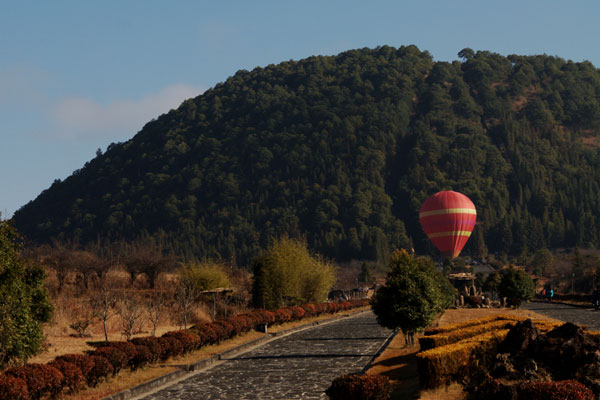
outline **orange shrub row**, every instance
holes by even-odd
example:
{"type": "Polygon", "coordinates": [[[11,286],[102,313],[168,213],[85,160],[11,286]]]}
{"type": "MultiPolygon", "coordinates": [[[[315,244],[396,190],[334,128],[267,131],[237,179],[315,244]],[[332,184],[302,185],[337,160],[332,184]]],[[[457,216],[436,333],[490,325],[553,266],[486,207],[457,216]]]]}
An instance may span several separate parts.
{"type": "Polygon", "coordinates": [[[506,336],[508,329],[503,330],[488,332],[451,344],[430,349],[417,354],[417,362],[421,386],[425,388],[433,388],[454,381],[459,374],[468,375],[470,366],[480,362],[485,361],[488,357],[495,356],[497,347],[506,336]]]}
{"type": "Polygon", "coordinates": [[[148,337],[134,338],[127,342],[104,342],[95,351],[84,354],[69,354],[60,356],[48,364],[28,364],[8,369],[0,374],[0,400],[33,400],[43,398],[53,398],[63,391],[76,392],[85,385],[95,386],[104,379],[117,374],[126,367],[134,370],[143,366],[196,350],[207,345],[218,343],[251,330],[262,324],[279,324],[325,313],[333,313],[353,308],[367,306],[369,303],[367,299],[334,303],[326,303],[310,304],[279,309],[274,311],[258,310],[209,323],[199,324],[187,330],[167,332],[161,337],[148,337]]]}
{"type": "Polygon", "coordinates": [[[470,326],[463,329],[456,330],[429,336],[424,336],[419,338],[420,348],[422,352],[437,347],[455,343],[481,334],[490,331],[508,329],[516,324],[516,321],[506,320],[499,320],[470,326]]]}
{"type": "Polygon", "coordinates": [[[429,328],[425,330],[424,335],[427,336],[442,334],[474,326],[502,320],[507,321],[520,321],[524,318],[509,315],[501,314],[486,317],[477,319],[474,319],[458,323],[450,324],[439,327],[429,328]]]}

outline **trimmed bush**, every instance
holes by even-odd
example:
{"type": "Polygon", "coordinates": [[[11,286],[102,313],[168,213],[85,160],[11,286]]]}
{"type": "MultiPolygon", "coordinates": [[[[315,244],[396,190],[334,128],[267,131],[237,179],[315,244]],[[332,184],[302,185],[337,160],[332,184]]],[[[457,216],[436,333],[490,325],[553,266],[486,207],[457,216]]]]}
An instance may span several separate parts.
{"type": "Polygon", "coordinates": [[[391,392],[389,381],[387,377],[379,375],[356,375],[345,375],[335,379],[330,386],[325,392],[330,399],[335,400],[387,400],[391,392]]]}
{"type": "Polygon", "coordinates": [[[217,320],[213,322],[213,324],[218,325],[222,328],[224,337],[224,340],[228,339],[234,336],[235,332],[235,330],[234,326],[230,323],[224,320],[217,320]]]}
{"type": "Polygon", "coordinates": [[[228,338],[228,334],[226,328],[222,326],[219,324],[213,322],[209,324],[216,333],[216,337],[217,337],[216,343],[219,343],[228,338]]]}
{"type": "Polygon", "coordinates": [[[137,346],[139,345],[146,346],[151,353],[152,357],[150,362],[153,363],[157,362],[160,358],[163,351],[162,347],[161,342],[158,338],[154,337],[143,337],[139,338],[134,338],[129,341],[137,346]]]}
{"type": "Polygon", "coordinates": [[[153,354],[147,346],[141,345],[135,345],[136,353],[134,357],[130,361],[131,369],[132,371],[136,370],[145,366],[151,362],[153,358],[153,354]]]}
{"type": "Polygon", "coordinates": [[[133,338],[128,342],[99,342],[89,343],[97,349],[91,354],[68,354],[60,356],[46,365],[30,364],[13,368],[0,376],[0,400],[34,400],[47,397],[53,397],[66,387],[73,393],[82,387],[84,380],[89,386],[94,386],[112,374],[116,374],[127,364],[134,370],[156,361],[194,350],[206,345],[217,343],[255,328],[259,324],[274,324],[296,320],[326,312],[332,313],[342,310],[369,305],[367,298],[340,303],[321,303],[290,307],[273,311],[258,310],[209,323],[199,324],[188,330],[168,332],[160,338],[154,337],[133,338]]]}
{"type": "Polygon", "coordinates": [[[329,312],[329,310],[328,303],[318,303],[314,306],[316,306],[317,310],[320,314],[329,312]]]}
{"type": "Polygon", "coordinates": [[[116,348],[120,350],[126,355],[128,363],[135,357],[136,353],[136,348],[134,344],[130,342],[110,342],[109,341],[108,346],[116,348]]]}
{"type": "Polygon", "coordinates": [[[93,355],[89,357],[92,359],[93,365],[91,369],[85,377],[86,381],[89,386],[94,387],[98,385],[102,381],[108,377],[114,374],[114,370],[109,360],[101,356],[93,355]]]}
{"type": "Polygon", "coordinates": [[[93,355],[100,356],[105,358],[109,361],[113,368],[113,374],[118,374],[122,368],[126,367],[129,361],[129,357],[121,350],[115,347],[109,346],[104,347],[100,347],[94,351],[93,355]]]}
{"type": "Polygon", "coordinates": [[[29,395],[32,399],[39,399],[46,396],[52,397],[59,393],[63,388],[64,376],[59,370],[51,366],[40,364],[33,363],[11,368],[5,371],[6,375],[21,379],[26,382],[29,395]]]}
{"type": "Polygon", "coordinates": [[[31,398],[28,390],[26,381],[23,379],[1,373],[0,376],[0,400],[30,400],[31,398]]]}
{"type": "Polygon", "coordinates": [[[467,374],[471,365],[473,365],[472,361],[485,362],[487,358],[495,356],[499,344],[506,336],[509,330],[502,330],[500,331],[488,332],[456,343],[438,347],[418,353],[417,358],[418,369],[420,378],[420,383],[423,388],[433,388],[453,381],[458,374],[467,374]]]}
{"type": "Polygon", "coordinates": [[[81,354],[65,354],[67,355],[62,355],[56,358],[55,361],[63,361],[71,363],[75,365],[79,368],[83,376],[87,381],[87,377],[93,367],[93,359],[89,355],[81,354]]]}
{"type": "Polygon", "coordinates": [[[317,315],[318,311],[315,305],[313,304],[306,304],[300,306],[305,310],[306,316],[312,316],[317,315]]]}
{"type": "Polygon", "coordinates": [[[419,340],[421,351],[423,351],[437,347],[455,343],[460,341],[489,331],[501,329],[508,329],[515,325],[515,321],[500,320],[482,324],[471,326],[460,330],[456,330],[442,334],[420,337],[419,340]]]}
{"type": "MultiPolygon", "coordinates": [[[[299,306],[293,306],[295,307],[290,307],[291,313],[292,311],[292,316],[293,320],[299,320],[305,317],[305,312],[303,308],[299,306]]],[[[336,303],[330,303],[333,304],[338,304],[336,303]]]]}
{"type": "Polygon", "coordinates": [[[285,309],[279,309],[275,311],[276,322],[280,324],[291,321],[292,317],[293,314],[292,314],[291,310],[285,309]]]}
{"type": "Polygon", "coordinates": [[[200,336],[204,345],[208,345],[217,343],[219,337],[218,333],[211,324],[207,323],[202,323],[204,324],[199,324],[194,326],[191,330],[196,333],[200,336]]]}
{"type": "Polygon", "coordinates": [[[183,353],[187,353],[200,348],[202,344],[201,337],[191,331],[187,330],[185,331],[174,331],[168,332],[163,335],[163,338],[172,337],[178,340],[182,344],[183,348],[183,353]]]}
{"type": "Polygon", "coordinates": [[[445,325],[440,327],[430,328],[426,329],[424,333],[425,336],[435,335],[463,329],[477,325],[485,324],[491,322],[500,320],[515,321],[520,321],[525,319],[508,315],[499,314],[483,318],[470,320],[458,323],[445,325]]]}
{"type": "Polygon", "coordinates": [[[63,388],[67,388],[69,392],[75,392],[81,388],[84,382],[84,378],[80,368],[73,363],[62,360],[55,360],[47,364],[50,366],[54,367],[62,373],[64,378],[63,383],[63,388]]]}
{"type": "Polygon", "coordinates": [[[176,337],[172,336],[164,336],[162,339],[166,340],[168,342],[170,351],[170,355],[173,357],[181,355],[184,351],[184,347],[183,345],[176,337]]]}

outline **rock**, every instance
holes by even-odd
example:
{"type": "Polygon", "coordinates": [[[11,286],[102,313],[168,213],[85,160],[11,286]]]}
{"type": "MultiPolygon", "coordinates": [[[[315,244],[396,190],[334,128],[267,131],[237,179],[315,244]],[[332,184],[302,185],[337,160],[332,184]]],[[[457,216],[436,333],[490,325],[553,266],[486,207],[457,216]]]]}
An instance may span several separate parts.
{"type": "Polygon", "coordinates": [[[500,353],[496,355],[496,359],[490,368],[489,367],[490,375],[494,378],[503,378],[512,376],[517,372],[514,366],[511,358],[509,353],[500,353]]]}
{"type": "Polygon", "coordinates": [[[500,352],[505,353],[509,353],[513,355],[517,355],[522,353],[527,350],[529,346],[533,343],[540,334],[539,330],[538,330],[530,319],[518,323],[512,328],[511,328],[503,342],[500,345],[500,352]]]}
{"type": "Polygon", "coordinates": [[[571,323],[566,323],[543,335],[539,336],[531,347],[533,358],[540,360],[552,370],[553,374],[556,379],[566,379],[574,377],[578,370],[589,364],[593,364],[598,361],[599,355],[596,354],[598,350],[598,346],[595,341],[588,338],[583,329],[571,323]]]}

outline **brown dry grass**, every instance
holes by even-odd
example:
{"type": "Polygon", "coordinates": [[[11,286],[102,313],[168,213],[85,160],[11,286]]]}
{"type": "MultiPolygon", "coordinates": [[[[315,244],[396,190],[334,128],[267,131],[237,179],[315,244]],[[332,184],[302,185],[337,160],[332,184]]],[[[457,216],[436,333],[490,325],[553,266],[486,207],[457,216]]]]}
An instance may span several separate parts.
{"type": "MultiPolygon", "coordinates": [[[[415,354],[419,351],[418,341],[419,333],[416,346],[405,346],[403,334],[399,333],[390,343],[383,353],[377,359],[366,373],[384,375],[389,377],[393,387],[392,399],[397,400],[401,399],[438,400],[463,400],[465,396],[461,385],[457,384],[431,390],[419,391],[419,380],[415,354]]],[[[449,309],[433,324],[439,326],[461,322],[473,319],[477,319],[499,314],[512,315],[535,319],[543,319],[553,321],[558,321],[528,310],[516,309],[485,309],[449,309]]]]}
{"type": "MultiPolygon", "coordinates": [[[[264,336],[266,334],[258,332],[252,331],[236,337],[218,345],[207,346],[190,354],[168,360],[169,365],[155,365],[136,372],[126,371],[121,372],[118,376],[100,384],[94,388],[88,388],[75,394],[61,396],[60,399],[67,400],[98,400],[149,381],[177,370],[176,365],[192,364],[194,363],[264,336]]],[[[313,322],[327,320],[342,315],[349,315],[366,310],[369,307],[364,307],[356,309],[344,311],[334,315],[322,315],[317,317],[309,318],[299,321],[286,323],[275,327],[269,328],[269,332],[278,332],[310,324],[313,322]]]]}

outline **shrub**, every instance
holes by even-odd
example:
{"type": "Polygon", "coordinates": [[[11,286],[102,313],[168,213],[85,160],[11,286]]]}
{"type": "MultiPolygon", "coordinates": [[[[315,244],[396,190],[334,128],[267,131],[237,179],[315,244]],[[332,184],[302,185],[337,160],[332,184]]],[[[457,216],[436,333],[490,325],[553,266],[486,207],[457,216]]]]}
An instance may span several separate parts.
{"type": "Polygon", "coordinates": [[[534,293],[534,284],[532,279],[522,270],[511,267],[503,272],[499,287],[499,293],[502,297],[506,297],[508,302],[512,305],[519,307],[522,301],[526,301],[533,297],[534,293]]]}
{"type": "Polygon", "coordinates": [[[130,360],[131,370],[133,371],[143,367],[152,362],[153,358],[153,354],[147,346],[141,345],[135,345],[136,353],[134,357],[130,360]]]}
{"type": "Polygon", "coordinates": [[[110,342],[107,344],[111,347],[112,347],[116,348],[120,350],[126,355],[127,359],[128,362],[132,360],[135,356],[136,354],[136,348],[134,344],[130,342],[110,342]]]}
{"type": "Polygon", "coordinates": [[[213,344],[218,342],[219,338],[218,332],[214,329],[213,325],[208,323],[205,323],[196,325],[192,328],[192,331],[196,332],[201,338],[203,342],[203,345],[213,344]]]}
{"type": "Polygon", "coordinates": [[[183,352],[186,353],[200,348],[202,344],[200,336],[188,330],[189,331],[173,331],[165,333],[162,337],[173,337],[177,339],[183,346],[183,352]]]}
{"type": "Polygon", "coordinates": [[[8,375],[4,374],[0,374],[0,400],[30,400],[31,398],[29,394],[26,381],[23,379],[8,375]]]}
{"type": "Polygon", "coordinates": [[[47,365],[31,363],[8,369],[5,373],[10,376],[24,380],[26,383],[29,395],[32,399],[39,399],[45,396],[54,396],[62,390],[64,379],[64,377],[62,373],[54,367],[47,365]]]}
{"type": "Polygon", "coordinates": [[[331,263],[318,256],[312,256],[308,250],[306,242],[283,237],[278,240],[274,241],[271,246],[260,255],[253,262],[254,279],[252,291],[253,306],[273,309],[291,304],[298,304],[324,300],[335,281],[335,268],[331,263]]]}
{"type": "Polygon", "coordinates": [[[82,354],[65,354],[67,355],[62,355],[56,358],[55,361],[63,361],[71,363],[77,366],[80,370],[84,378],[87,379],[87,377],[93,367],[93,360],[90,356],[82,354]]]}
{"type": "Polygon", "coordinates": [[[476,336],[489,331],[501,329],[508,329],[514,325],[515,321],[500,320],[472,326],[462,329],[436,335],[426,336],[419,338],[420,347],[422,351],[458,342],[465,339],[476,336]]]}
{"type": "Polygon", "coordinates": [[[233,337],[235,332],[234,328],[232,324],[224,320],[218,320],[212,323],[214,324],[221,327],[223,332],[223,340],[229,339],[229,338],[233,337]]]}
{"type": "Polygon", "coordinates": [[[292,313],[292,317],[294,320],[298,320],[302,319],[305,315],[305,312],[303,308],[299,306],[293,306],[295,307],[290,307],[290,309],[292,313]]]}
{"type": "MultiPolygon", "coordinates": [[[[250,316],[246,315],[239,315],[235,317],[234,317],[240,324],[242,328],[242,332],[247,332],[253,329],[255,325],[254,321],[253,320],[250,316]]],[[[275,315],[274,313],[274,317],[275,319],[275,315]]]]}
{"type": "Polygon", "coordinates": [[[486,358],[495,355],[498,345],[505,337],[509,330],[499,330],[485,333],[456,343],[438,347],[418,353],[417,356],[417,362],[421,386],[424,388],[432,388],[453,381],[458,374],[467,374],[472,362],[477,359],[479,363],[484,362],[486,358]]]}
{"type": "Polygon", "coordinates": [[[573,380],[566,380],[562,381],[538,382],[524,382],[519,385],[518,390],[519,398],[524,398],[532,400],[562,400],[566,399],[573,400],[594,400],[595,398],[594,394],[591,389],[588,388],[581,383],[573,380]]]}
{"type": "Polygon", "coordinates": [[[426,329],[424,333],[425,336],[434,335],[459,330],[477,325],[485,324],[491,322],[500,320],[517,321],[523,320],[524,318],[517,317],[506,315],[494,315],[487,317],[478,319],[474,319],[463,322],[452,324],[445,325],[440,327],[426,329]]]}
{"type": "Polygon", "coordinates": [[[227,322],[231,323],[233,325],[234,329],[235,335],[239,335],[248,331],[253,328],[253,326],[250,322],[250,319],[246,317],[240,316],[233,316],[235,317],[231,317],[227,318],[227,322]]]}
{"type": "Polygon", "coordinates": [[[63,383],[63,388],[68,388],[70,392],[75,392],[80,389],[84,382],[84,378],[80,368],[73,363],[62,360],[55,360],[47,364],[50,366],[54,367],[62,373],[64,378],[63,383]]]}
{"type": "Polygon", "coordinates": [[[226,288],[230,286],[229,278],[226,272],[226,267],[222,265],[212,262],[205,262],[203,263],[193,263],[186,265],[179,269],[178,274],[180,280],[188,282],[196,289],[197,293],[218,288],[226,288]]]}
{"type": "Polygon", "coordinates": [[[172,357],[181,355],[184,351],[184,347],[182,343],[175,337],[171,336],[167,336],[162,338],[163,339],[168,342],[169,349],[171,358],[172,357]]]}
{"type": "Polygon", "coordinates": [[[103,380],[114,373],[114,370],[109,360],[102,356],[92,355],[91,357],[93,364],[93,366],[85,377],[86,381],[88,385],[94,387],[103,380]]]}
{"type": "Polygon", "coordinates": [[[379,375],[345,375],[334,380],[331,385],[325,392],[330,399],[335,400],[387,400],[391,392],[389,381],[387,377],[379,375]]]}
{"type": "Polygon", "coordinates": [[[319,313],[325,313],[329,312],[329,309],[328,304],[330,303],[318,303],[317,302],[316,307],[319,313]]]}
{"type": "Polygon", "coordinates": [[[317,309],[315,305],[313,304],[306,304],[301,306],[304,309],[306,317],[307,316],[313,316],[317,314],[317,309]]]}
{"type": "Polygon", "coordinates": [[[275,311],[275,317],[277,322],[279,323],[283,323],[291,321],[292,317],[292,313],[291,310],[287,309],[279,309],[275,311]]]}
{"type": "Polygon", "coordinates": [[[128,365],[129,359],[126,353],[119,349],[115,347],[109,346],[104,347],[100,347],[94,351],[93,355],[100,356],[106,358],[110,363],[113,368],[113,372],[115,375],[119,373],[120,370],[128,365]]]}
{"type": "Polygon", "coordinates": [[[216,343],[220,343],[222,341],[227,339],[228,335],[226,329],[222,326],[213,322],[214,323],[209,323],[209,325],[216,334],[216,339],[217,337],[216,343]]]}
{"type": "Polygon", "coordinates": [[[272,312],[262,309],[258,309],[254,310],[249,314],[251,318],[253,318],[255,326],[259,324],[270,324],[275,322],[276,321],[276,317],[274,312],[272,312]]]}
{"type": "Polygon", "coordinates": [[[151,354],[151,363],[157,362],[160,358],[163,351],[162,347],[161,342],[158,338],[154,337],[143,337],[139,338],[134,338],[129,341],[137,346],[138,345],[146,346],[151,354]]]}

